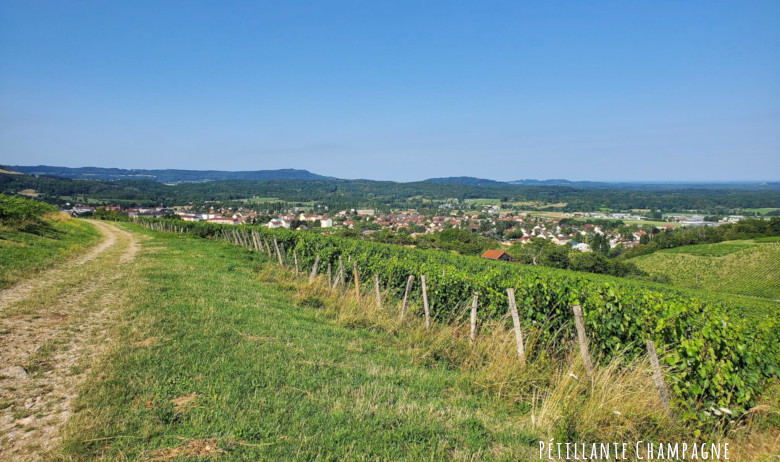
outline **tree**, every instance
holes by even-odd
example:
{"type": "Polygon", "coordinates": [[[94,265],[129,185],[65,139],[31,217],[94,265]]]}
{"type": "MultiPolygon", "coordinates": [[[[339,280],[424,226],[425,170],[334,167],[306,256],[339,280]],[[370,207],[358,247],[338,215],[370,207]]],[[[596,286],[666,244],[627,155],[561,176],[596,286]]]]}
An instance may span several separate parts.
{"type": "Polygon", "coordinates": [[[551,243],[543,248],[542,263],[545,266],[566,269],[570,266],[569,256],[570,250],[570,246],[566,245],[556,245],[551,243]]]}
{"type": "Polygon", "coordinates": [[[523,261],[536,265],[542,264],[542,259],[545,253],[545,248],[554,245],[546,239],[542,238],[534,238],[524,245],[523,245],[518,249],[517,256],[523,261]]]}
{"type": "Polygon", "coordinates": [[[610,249],[609,243],[607,239],[604,235],[596,233],[591,239],[590,244],[592,251],[598,253],[602,255],[607,255],[610,249]]]}

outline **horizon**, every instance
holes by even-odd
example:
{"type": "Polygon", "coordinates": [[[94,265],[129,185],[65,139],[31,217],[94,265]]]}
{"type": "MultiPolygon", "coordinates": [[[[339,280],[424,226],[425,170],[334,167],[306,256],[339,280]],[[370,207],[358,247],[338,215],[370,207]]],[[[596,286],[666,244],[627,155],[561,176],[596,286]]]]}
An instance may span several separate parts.
{"type": "MultiPolygon", "coordinates": [[[[649,180],[642,181],[616,180],[604,181],[585,179],[555,178],[518,178],[507,180],[499,180],[492,178],[484,178],[461,175],[455,175],[446,177],[430,177],[405,181],[389,179],[353,178],[332,177],[323,179],[358,181],[368,181],[404,183],[422,182],[437,179],[460,178],[494,181],[504,183],[508,183],[520,181],[564,181],[576,183],[585,182],[613,184],[642,184],[649,185],[678,184],[682,185],[709,184],[745,184],[776,183],[780,180],[774,179],[744,180],[737,179],[733,180],[649,180]]],[[[177,171],[200,172],[242,172],[298,170],[326,177],[329,175],[322,175],[318,172],[307,169],[287,168],[248,170],[229,170],[170,168],[161,169],[157,168],[138,168],[104,167],[93,165],[87,165],[76,167],[40,164],[32,165],[4,165],[0,164],[0,168],[5,167],[12,170],[16,167],[46,167],[80,169],[90,168],[101,169],[115,169],[131,171],[177,171]]],[[[231,181],[229,180],[205,180],[209,181],[231,181]]]]}
{"type": "Polygon", "coordinates": [[[117,4],[7,1],[0,6],[0,164],[19,165],[102,165],[106,168],[246,171],[294,168],[332,177],[404,182],[457,175],[508,182],[527,177],[618,183],[677,183],[764,182],[766,173],[780,169],[780,3],[765,0],[739,3],[709,2],[586,5],[572,1],[558,4],[472,3],[445,6],[410,2],[379,6],[347,1],[322,4],[281,4],[246,2],[215,6],[181,2],[117,4]]]}

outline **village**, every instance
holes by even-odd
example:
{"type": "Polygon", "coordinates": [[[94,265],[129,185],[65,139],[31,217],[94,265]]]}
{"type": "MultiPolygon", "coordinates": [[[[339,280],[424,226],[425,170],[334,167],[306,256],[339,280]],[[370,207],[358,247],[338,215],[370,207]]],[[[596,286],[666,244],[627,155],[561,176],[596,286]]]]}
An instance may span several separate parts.
{"type": "MultiPolygon", "coordinates": [[[[124,208],[115,205],[103,207],[108,211],[125,213],[130,217],[163,218],[178,218],[185,221],[232,225],[247,224],[304,231],[309,230],[327,234],[342,230],[352,230],[358,235],[367,236],[382,231],[401,233],[413,238],[423,235],[432,235],[448,229],[468,230],[475,234],[491,238],[506,246],[523,245],[538,237],[557,245],[566,245],[583,252],[589,252],[593,236],[603,236],[612,249],[619,246],[629,248],[639,244],[648,233],[679,227],[707,227],[736,222],[745,217],[738,215],[724,216],[717,221],[705,221],[705,216],[693,214],[674,214],[664,215],[665,222],[654,221],[638,213],[604,213],[584,212],[556,213],[504,210],[495,205],[487,205],[469,210],[452,210],[445,205],[432,212],[429,208],[422,212],[412,209],[381,213],[371,209],[357,209],[343,210],[333,214],[308,212],[294,208],[286,213],[267,215],[239,207],[211,207],[205,212],[198,212],[182,207],[136,207],[124,208]]],[[[94,213],[97,208],[93,206],[77,205],[65,211],[75,216],[94,213]]]]}

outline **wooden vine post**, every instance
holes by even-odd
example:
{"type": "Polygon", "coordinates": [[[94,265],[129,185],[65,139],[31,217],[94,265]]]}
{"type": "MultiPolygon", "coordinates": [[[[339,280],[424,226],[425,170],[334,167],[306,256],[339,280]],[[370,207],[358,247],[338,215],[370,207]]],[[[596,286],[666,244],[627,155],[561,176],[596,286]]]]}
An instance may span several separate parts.
{"type": "Polygon", "coordinates": [[[265,250],[262,244],[261,239],[259,232],[255,231],[253,231],[255,240],[256,251],[261,252],[265,250]]]}
{"type": "Polygon", "coordinates": [[[580,352],[586,371],[589,376],[592,376],[594,369],[589,351],[587,338],[585,330],[584,319],[582,308],[578,305],[574,305],[573,308],[575,319],[575,324],[577,333],[580,352]]]}
{"type": "Polygon", "coordinates": [[[408,278],[403,299],[400,316],[403,321],[406,314],[407,308],[408,299],[414,279],[414,275],[410,275],[408,278]]]}
{"type": "Polygon", "coordinates": [[[263,242],[269,258],[273,258],[272,252],[267,240],[264,239],[263,242]]]}
{"type": "Polygon", "coordinates": [[[327,278],[328,288],[331,289],[332,273],[332,265],[329,261],[327,268],[327,278]]]}
{"type": "Polygon", "coordinates": [[[297,250],[294,249],[294,253],[293,251],[294,257],[295,273],[297,278],[299,275],[299,267],[297,254],[297,250]]]}
{"type": "Polygon", "coordinates": [[[517,309],[514,290],[513,288],[509,288],[507,291],[509,302],[510,313],[513,321],[515,337],[516,338],[518,358],[523,365],[525,362],[525,356],[523,335],[521,330],[520,321],[517,309]]]}
{"type": "Polygon", "coordinates": [[[339,268],[336,274],[335,275],[331,289],[334,290],[341,282],[343,285],[343,260],[341,256],[339,256],[339,268]]]}
{"type": "Polygon", "coordinates": [[[665,381],[662,369],[661,369],[654,342],[651,340],[646,340],[646,344],[651,365],[653,377],[656,389],[665,412],[670,412],[670,394],[665,381]]]}
{"type": "Polygon", "coordinates": [[[476,335],[477,311],[478,303],[478,299],[479,295],[478,292],[474,292],[471,310],[470,323],[470,343],[474,343],[476,335]]]}
{"type": "Polygon", "coordinates": [[[375,273],[374,276],[374,283],[376,299],[377,307],[380,311],[382,309],[381,300],[381,296],[379,284],[379,277],[377,273],[375,273]]]}
{"type": "Polygon", "coordinates": [[[428,299],[427,294],[426,278],[423,274],[421,277],[422,292],[424,308],[425,320],[426,330],[430,330],[431,324],[430,312],[428,299]]]}
{"type": "Polygon", "coordinates": [[[277,240],[274,236],[273,241],[273,242],[276,253],[278,260],[278,262],[280,266],[284,266],[281,253],[278,244],[277,240]]]}
{"type": "Polygon", "coordinates": [[[309,283],[311,284],[314,280],[317,274],[320,262],[321,256],[317,255],[311,272],[309,278],[309,283]]]}
{"type": "Polygon", "coordinates": [[[357,263],[355,260],[353,263],[353,273],[355,289],[355,295],[357,299],[360,299],[359,277],[358,272],[357,263]]]}

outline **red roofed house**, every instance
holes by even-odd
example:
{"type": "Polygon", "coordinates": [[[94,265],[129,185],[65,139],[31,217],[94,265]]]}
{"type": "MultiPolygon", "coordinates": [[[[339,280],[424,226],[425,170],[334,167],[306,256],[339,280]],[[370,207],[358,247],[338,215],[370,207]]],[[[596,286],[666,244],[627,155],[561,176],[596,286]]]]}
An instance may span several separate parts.
{"type": "Polygon", "coordinates": [[[500,250],[487,250],[481,257],[486,259],[506,261],[515,261],[515,259],[505,252],[500,250]]]}

